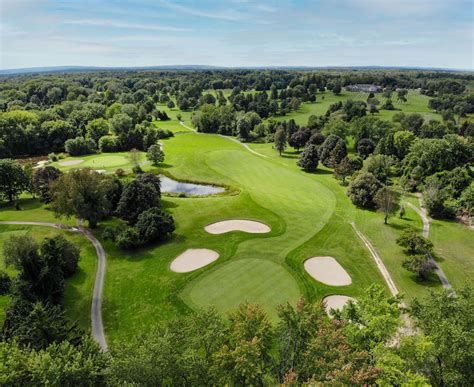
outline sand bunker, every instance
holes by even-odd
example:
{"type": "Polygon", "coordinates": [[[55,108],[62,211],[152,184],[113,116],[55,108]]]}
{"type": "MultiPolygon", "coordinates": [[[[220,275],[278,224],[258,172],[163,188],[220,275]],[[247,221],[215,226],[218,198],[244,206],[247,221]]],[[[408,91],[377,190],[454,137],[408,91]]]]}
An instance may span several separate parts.
{"type": "Polygon", "coordinates": [[[332,257],[322,256],[324,257],[314,257],[309,259],[304,262],[304,266],[309,275],[318,281],[331,286],[341,286],[350,285],[352,282],[350,277],[343,267],[332,257]]]}
{"type": "Polygon", "coordinates": [[[62,166],[72,166],[77,165],[84,162],[84,160],[68,160],[70,161],[65,161],[59,162],[59,165],[62,166]]]}
{"type": "Polygon", "coordinates": [[[215,251],[207,249],[189,249],[184,252],[174,259],[170,266],[171,270],[178,273],[185,273],[193,271],[203,267],[213,262],[219,258],[219,254],[215,251]]]}
{"type": "Polygon", "coordinates": [[[241,231],[249,233],[267,233],[271,231],[270,227],[260,222],[253,221],[247,220],[228,220],[211,224],[205,227],[206,231],[211,234],[221,234],[234,231],[241,231]]]}
{"type": "Polygon", "coordinates": [[[324,298],[323,301],[325,308],[327,314],[330,315],[330,313],[331,309],[340,310],[342,310],[345,305],[350,301],[357,302],[354,298],[346,296],[340,295],[332,295],[324,298]]]}
{"type": "Polygon", "coordinates": [[[107,172],[107,171],[103,169],[98,169],[100,170],[93,170],[96,172],[100,174],[103,174],[107,172]]]}

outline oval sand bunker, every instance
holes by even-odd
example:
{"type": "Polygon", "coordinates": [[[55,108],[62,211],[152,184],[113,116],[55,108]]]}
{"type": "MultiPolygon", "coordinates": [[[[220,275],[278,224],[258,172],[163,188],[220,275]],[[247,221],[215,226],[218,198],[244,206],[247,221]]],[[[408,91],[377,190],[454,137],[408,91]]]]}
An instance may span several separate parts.
{"type": "Polygon", "coordinates": [[[185,273],[193,271],[208,265],[213,262],[219,258],[219,254],[215,251],[207,249],[189,249],[184,252],[174,259],[170,266],[171,270],[178,273],[185,273]]]}
{"type": "Polygon", "coordinates": [[[342,295],[332,295],[324,298],[323,301],[327,315],[328,314],[329,316],[331,309],[339,310],[342,310],[345,305],[350,301],[357,302],[354,298],[342,295]]]}
{"type": "Polygon", "coordinates": [[[260,222],[247,220],[227,220],[211,224],[205,227],[205,231],[211,234],[221,234],[234,231],[240,231],[250,233],[267,233],[271,231],[270,227],[260,222]]]}
{"type": "Polygon", "coordinates": [[[350,285],[352,282],[350,277],[343,267],[332,257],[325,256],[321,257],[314,257],[309,259],[304,262],[304,266],[309,275],[318,281],[331,286],[343,286],[350,285]]]}
{"type": "Polygon", "coordinates": [[[84,160],[71,160],[67,161],[59,162],[59,165],[62,166],[72,166],[77,165],[84,162],[84,160]]]}

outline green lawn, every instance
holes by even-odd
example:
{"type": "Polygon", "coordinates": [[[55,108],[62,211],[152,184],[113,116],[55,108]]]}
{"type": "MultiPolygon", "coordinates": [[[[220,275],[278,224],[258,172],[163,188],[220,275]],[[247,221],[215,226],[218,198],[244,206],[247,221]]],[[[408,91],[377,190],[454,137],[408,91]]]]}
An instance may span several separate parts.
{"type": "MultiPolygon", "coordinates": [[[[311,115],[324,115],[331,104],[340,101],[344,102],[349,99],[366,101],[368,93],[349,92],[344,90],[340,95],[336,96],[331,92],[327,91],[323,93],[318,93],[316,103],[303,103],[299,110],[277,118],[278,121],[293,119],[300,125],[306,125],[311,115]]],[[[413,113],[421,113],[427,120],[432,119],[441,120],[441,116],[428,108],[428,102],[430,98],[414,90],[410,90],[407,97],[408,101],[405,103],[397,102],[395,94],[391,100],[397,110],[390,111],[386,110],[380,110],[380,113],[377,113],[373,116],[389,120],[398,112],[413,113]]],[[[379,93],[375,96],[383,103],[384,99],[379,93]]]]}

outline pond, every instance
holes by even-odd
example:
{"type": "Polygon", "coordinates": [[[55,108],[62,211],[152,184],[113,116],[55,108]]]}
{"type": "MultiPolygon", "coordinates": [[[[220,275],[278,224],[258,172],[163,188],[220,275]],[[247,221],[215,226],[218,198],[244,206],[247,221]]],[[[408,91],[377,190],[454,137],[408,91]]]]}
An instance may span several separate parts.
{"type": "Polygon", "coordinates": [[[196,196],[200,196],[216,194],[224,192],[225,188],[210,185],[189,183],[181,182],[174,180],[165,176],[160,176],[161,184],[161,191],[164,193],[183,193],[189,195],[196,196]]]}

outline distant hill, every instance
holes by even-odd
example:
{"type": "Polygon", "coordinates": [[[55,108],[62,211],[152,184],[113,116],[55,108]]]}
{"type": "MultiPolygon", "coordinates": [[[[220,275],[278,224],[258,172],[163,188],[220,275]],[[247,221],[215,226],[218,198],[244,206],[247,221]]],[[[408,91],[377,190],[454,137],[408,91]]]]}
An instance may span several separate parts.
{"type": "Polygon", "coordinates": [[[206,70],[210,70],[223,69],[223,67],[200,65],[163,65],[161,66],[153,66],[131,67],[111,67],[89,66],[61,66],[41,67],[37,67],[13,69],[8,69],[0,70],[0,75],[30,74],[33,73],[61,73],[76,72],[99,71],[129,71],[152,70],[164,71],[169,70],[181,71],[206,70]]]}
{"type": "Polygon", "coordinates": [[[127,67],[112,67],[90,66],[62,66],[40,67],[9,69],[0,70],[0,75],[12,75],[42,73],[61,73],[78,72],[101,71],[194,71],[215,70],[238,69],[260,70],[264,69],[275,70],[297,70],[301,71],[320,70],[403,70],[407,71],[412,70],[426,71],[459,72],[472,72],[472,70],[466,70],[430,67],[410,67],[388,66],[253,66],[233,67],[202,65],[171,65],[149,66],[127,67]]]}

